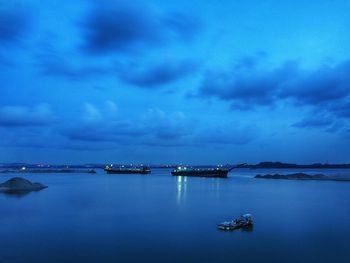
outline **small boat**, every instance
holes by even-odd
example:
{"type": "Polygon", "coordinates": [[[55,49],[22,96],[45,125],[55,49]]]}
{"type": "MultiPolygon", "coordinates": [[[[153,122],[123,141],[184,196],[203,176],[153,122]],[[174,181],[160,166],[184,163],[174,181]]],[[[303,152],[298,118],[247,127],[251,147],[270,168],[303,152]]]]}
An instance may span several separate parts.
{"type": "Polygon", "coordinates": [[[103,169],[105,170],[107,174],[149,174],[151,173],[151,169],[150,168],[146,166],[138,167],[122,167],[124,166],[114,168],[113,165],[109,165],[111,166],[107,166],[103,169]]]}
{"type": "Polygon", "coordinates": [[[223,230],[230,231],[243,228],[248,228],[253,226],[253,222],[251,214],[243,214],[238,218],[234,220],[230,221],[226,221],[221,223],[217,226],[219,230],[223,230]]]}

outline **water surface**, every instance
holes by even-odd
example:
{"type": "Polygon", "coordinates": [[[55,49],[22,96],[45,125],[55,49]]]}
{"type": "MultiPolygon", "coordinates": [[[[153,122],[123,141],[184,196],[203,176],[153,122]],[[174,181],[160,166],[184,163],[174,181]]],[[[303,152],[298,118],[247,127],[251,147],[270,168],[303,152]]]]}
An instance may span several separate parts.
{"type": "MultiPolygon", "coordinates": [[[[0,262],[27,262],[202,262],[350,262],[349,244],[350,240],[350,182],[313,181],[266,180],[253,178],[257,173],[278,172],[269,170],[252,170],[244,169],[234,170],[227,179],[172,177],[169,169],[155,169],[151,175],[106,175],[102,170],[95,174],[24,174],[25,178],[49,185],[47,189],[21,196],[0,194],[0,262]],[[216,229],[216,224],[247,212],[253,214],[254,228],[250,231],[222,232],[216,229]]],[[[306,170],[312,173],[340,174],[345,175],[350,173],[345,170],[306,170]]],[[[16,175],[0,175],[1,182],[16,175]]]]}

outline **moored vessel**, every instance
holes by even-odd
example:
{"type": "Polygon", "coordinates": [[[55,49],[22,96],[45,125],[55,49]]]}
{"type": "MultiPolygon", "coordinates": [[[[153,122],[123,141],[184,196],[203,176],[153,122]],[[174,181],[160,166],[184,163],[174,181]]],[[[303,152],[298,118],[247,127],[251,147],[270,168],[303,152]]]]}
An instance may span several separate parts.
{"type": "Polygon", "coordinates": [[[113,167],[113,165],[109,165],[111,166],[107,166],[103,169],[105,170],[107,174],[149,174],[151,173],[151,169],[150,168],[146,166],[138,167],[126,167],[122,166],[118,167],[113,167]]]}
{"type": "Polygon", "coordinates": [[[234,168],[215,167],[217,168],[194,168],[182,167],[178,167],[170,173],[174,176],[183,176],[202,177],[210,177],[223,178],[227,178],[228,172],[232,170],[234,168]]]}

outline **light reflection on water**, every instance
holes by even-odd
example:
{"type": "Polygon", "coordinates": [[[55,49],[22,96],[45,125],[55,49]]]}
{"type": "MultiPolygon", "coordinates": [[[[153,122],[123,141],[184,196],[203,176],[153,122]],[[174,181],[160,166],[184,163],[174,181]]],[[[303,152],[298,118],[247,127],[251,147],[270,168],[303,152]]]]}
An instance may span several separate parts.
{"type": "Polygon", "coordinates": [[[177,176],[177,202],[180,206],[181,202],[182,202],[186,200],[187,182],[187,177],[179,176],[177,176]]]}

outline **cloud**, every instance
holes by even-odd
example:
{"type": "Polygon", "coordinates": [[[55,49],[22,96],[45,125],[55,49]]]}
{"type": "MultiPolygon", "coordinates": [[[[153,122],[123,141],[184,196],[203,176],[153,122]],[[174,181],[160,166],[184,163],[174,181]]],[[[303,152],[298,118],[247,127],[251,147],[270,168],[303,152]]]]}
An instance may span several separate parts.
{"type": "Polygon", "coordinates": [[[142,117],[141,119],[149,133],[157,139],[164,140],[175,140],[180,139],[186,136],[191,134],[193,130],[192,123],[190,119],[188,119],[184,113],[179,111],[168,114],[163,111],[159,109],[149,109],[142,117]]]}
{"type": "Polygon", "coordinates": [[[244,109],[251,109],[258,105],[273,105],[276,99],[279,95],[278,91],[280,87],[282,87],[287,79],[291,78],[296,74],[298,70],[293,63],[288,62],[278,68],[271,71],[246,70],[233,70],[225,72],[208,72],[206,73],[199,90],[199,97],[207,98],[210,97],[215,97],[225,101],[230,101],[233,108],[244,109]]]}
{"type": "Polygon", "coordinates": [[[105,123],[101,122],[93,124],[91,123],[78,123],[80,124],[68,128],[63,131],[63,135],[64,135],[69,139],[74,141],[97,142],[106,142],[115,143],[130,144],[134,144],[133,141],[137,142],[136,138],[144,135],[145,131],[136,125],[128,121],[122,121],[124,120],[117,121],[113,121],[109,123],[107,119],[105,123]]]}
{"type": "Polygon", "coordinates": [[[347,118],[349,118],[350,116],[350,100],[349,98],[345,98],[337,103],[334,103],[330,105],[328,105],[328,109],[336,115],[340,117],[347,118]]]}
{"type": "Polygon", "coordinates": [[[0,128],[0,133],[9,139],[1,145],[11,147],[24,147],[83,150],[104,149],[112,149],[119,146],[176,147],[200,147],[208,145],[239,145],[248,143],[256,138],[255,130],[248,127],[244,128],[233,125],[218,125],[214,127],[201,126],[199,121],[188,117],[182,111],[168,112],[155,108],[146,110],[143,114],[136,116],[122,116],[115,102],[107,101],[101,106],[86,102],[82,105],[79,117],[70,118],[68,122],[56,120],[49,106],[44,103],[33,107],[17,106],[8,106],[0,108],[0,128]],[[17,129],[13,132],[12,127],[23,127],[23,129],[17,129]],[[46,126],[54,122],[55,125],[46,126]]]}
{"type": "Polygon", "coordinates": [[[200,30],[201,26],[201,23],[196,18],[179,13],[172,13],[164,18],[164,25],[168,27],[175,35],[176,36],[181,38],[185,40],[190,40],[194,38],[200,30]]]}
{"type": "Polygon", "coordinates": [[[86,65],[80,65],[69,60],[64,57],[57,52],[56,55],[50,54],[42,54],[37,57],[38,66],[41,73],[47,76],[63,78],[69,80],[78,81],[90,78],[94,78],[102,76],[111,75],[115,73],[115,69],[113,66],[105,65],[92,65],[94,66],[86,65]]]}
{"type": "Polygon", "coordinates": [[[103,118],[103,116],[99,109],[92,104],[85,102],[83,106],[84,109],[82,117],[83,121],[86,122],[90,123],[91,122],[98,122],[102,120],[103,118]]]}
{"type": "Polygon", "coordinates": [[[73,143],[84,143],[91,146],[95,145],[98,148],[124,145],[133,146],[177,147],[181,146],[198,147],[209,145],[243,145],[255,140],[258,136],[257,130],[253,127],[241,127],[234,124],[217,125],[214,127],[206,125],[201,127],[200,122],[188,117],[181,111],[168,113],[156,108],[147,110],[140,116],[128,117],[117,115],[106,116],[107,111],[106,108],[100,108],[90,104],[85,104],[80,120],[76,120],[72,126],[62,130],[62,134],[73,143]]]}
{"type": "Polygon", "coordinates": [[[313,115],[302,119],[301,121],[297,122],[292,125],[293,127],[302,128],[322,128],[332,126],[330,125],[334,124],[334,119],[329,116],[317,115],[313,115]]]}
{"type": "Polygon", "coordinates": [[[152,47],[161,45],[175,38],[186,39],[195,34],[198,28],[194,18],[185,16],[184,14],[163,14],[138,1],[131,4],[126,1],[96,1],[91,10],[85,19],[83,26],[84,41],[82,49],[91,54],[102,54],[112,52],[124,52],[141,46],[152,47]]]}
{"type": "Polygon", "coordinates": [[[90,124],[90,123],[94,124],[99,122],[103,122],[108,120],[113,121],[117,119],[118,117],[118,107],[115,102],[108,100],[107,100],[102,107],[98,107],[93,104],[86,102],[83,104],[82,111],[81,120],[82,122],[90,124]]]}
{"type": "Polygon", "coordinates": [[[0,127],[18,127],[37,126],[41,126],[46,125],[50,123],[54,120],[53,114],[48,104],[41,104],[33,107],[19,106],[8,106],[0,107],[0,127]]]}
{"type": "Polygon", "coordinates": [[[191,129],[189,121],[182,112],[176,112],[168,114],[158,109],[149,109],[141,116],[130,118],[124,118],[117,113],[116,105],[112,102],[107,102],[104,108],[97,107],[89,103],[85,103],[80,120],[77,120],[75,124],[62,130],[62,134],[72,141],[97,142],[107,142],[119,144],[138,145],[147,145],[151,143],[157,145],[172,140],[176,142],[182,138],[190,134],[191,129]],[[115,114],[111,114],[111,109],[115,110],[115,114]]]}
{"type": "Polygon", "coordinates": [[[280,87],[280,98],[291,98],[299,103],[309,105],[315,105],[339,101],[348,96],[350,89],[350,60],[334,65],[323,65],[314,70],[301,70],[300,68],[297,75],[289,77],[285,82],[285,87],[280,87]]]}
{"type": "Polygon", "coordinates": [[[323,65],[313,70],[306,70],[301,68],[300,63],[289,61],[282,64],[278,67],[270,70],[263,70],[255,66],[249,68],[239,69],[236,68],[221,72],[208,72],[205,76],[199,89],[198,96],[204,98],[217,98],[231,103],[233,107],[243,110],[252,109],[258,106],[271,106],[283,100],[286,100],[300,106],[308,106],[321,109],[340,116],[347,115],[349,107],[350,75],[350,60],[333,65],[323,65]]]}
{"type": "Polygon", "coordinates": [[[243,69],[249,70],[257,68],[262,61],[267,57],[267,53],[263,51],[259,51],[252,55],[244,56],[238,59],[234,64],[234,69],[239,70],[245,70],[243,69]]]}
{"type": "Polygon", "coordinates": [[[196,136],[195,141],[200,144],[206,144],[227,145],[244,145],[250,143],[258,137],[258,133],[256,127],[242,127],[232,124],[227,124],[225,125],[217,125],[217,127],[210,127],[202,131],[196,136]]]}
{"type": "Polygon", "coordinates": [[[27,31],[29,27],[30,21],[30,17],[28,14],[28,8],[23,8],[19,5],[18,1],[14,1],[18,3],[10,3],[0,5],[0,43],[12,43],[18,41],[27,31]]]}
{"type": "Polygon", "coordinates": [[[152,88],[161,86],[184,78],[197,70],[197,64],[191,61],[186,60],[184,61],[179,61],[177,62],[171,61],[157,65],[138,68],[133,65],[120,70],[119,74],[119,78],[124,82],[132,85],[144,88],[152,88]]]}

